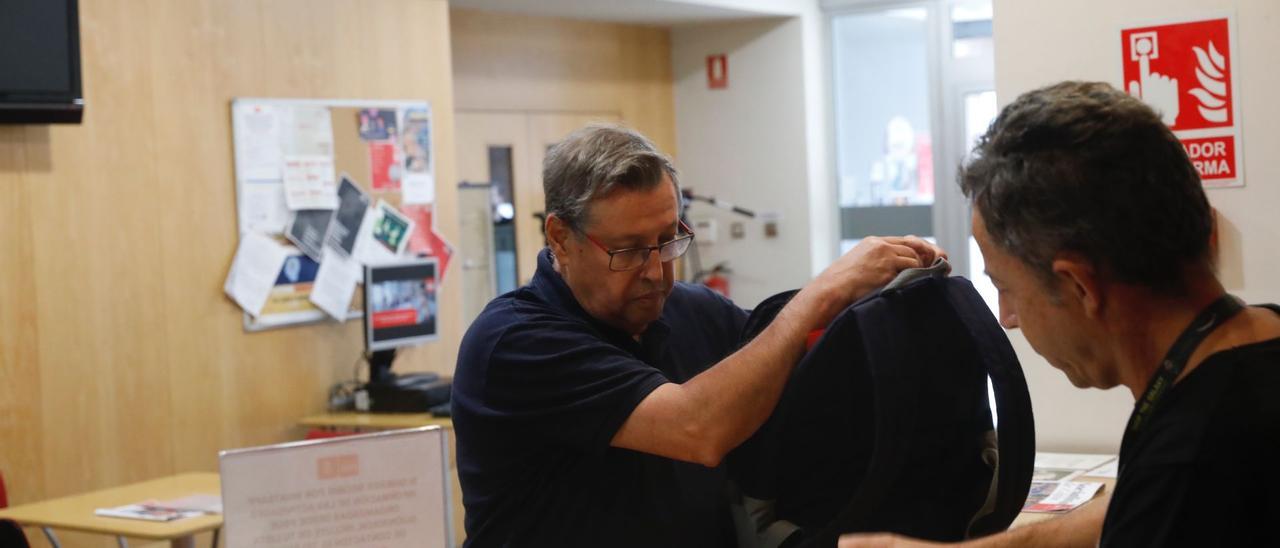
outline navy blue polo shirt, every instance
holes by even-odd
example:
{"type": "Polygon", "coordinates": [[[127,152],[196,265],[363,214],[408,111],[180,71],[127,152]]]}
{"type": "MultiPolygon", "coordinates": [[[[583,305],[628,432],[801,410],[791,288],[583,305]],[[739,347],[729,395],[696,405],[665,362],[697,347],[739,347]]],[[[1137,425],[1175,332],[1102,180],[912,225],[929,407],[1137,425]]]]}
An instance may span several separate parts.
{"type": "Polygon", "coordinates": [[[659,318],[636,341],[628,334],[594,319],[580,306],[550,261],[549,250],[542,250],[532,283],[492,300],[463,337],[453,384],[453,420],[457,443],[457,465],[462,485],[468,546],[723,546],[735,543],[724,491],[724,470],[609,446],[613,437],[637,405],[663,382],[684,383],[735,351],[747,313],[706,287],[676,283],[659,318]]]}

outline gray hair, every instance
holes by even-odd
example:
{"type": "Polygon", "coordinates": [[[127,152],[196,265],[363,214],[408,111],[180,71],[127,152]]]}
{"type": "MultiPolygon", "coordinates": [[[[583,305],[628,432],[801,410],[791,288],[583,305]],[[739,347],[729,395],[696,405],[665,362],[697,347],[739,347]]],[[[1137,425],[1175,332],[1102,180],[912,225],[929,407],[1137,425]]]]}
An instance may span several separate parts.
{"type": "Polygon", "coordinates": [[[551,148],[545,157],[543,169],[543,182],[547,213],[558,217],[575,230],[581,230],[588,217],[590,201],[620,187],[634,191],[651,189],[660,184],[665,173],[675,186],[678,203],[680,194],[677,173],[669,157],[659,151],[653,143],[636,131],[616,124],[593,123],[575,131],[551,148]]]}

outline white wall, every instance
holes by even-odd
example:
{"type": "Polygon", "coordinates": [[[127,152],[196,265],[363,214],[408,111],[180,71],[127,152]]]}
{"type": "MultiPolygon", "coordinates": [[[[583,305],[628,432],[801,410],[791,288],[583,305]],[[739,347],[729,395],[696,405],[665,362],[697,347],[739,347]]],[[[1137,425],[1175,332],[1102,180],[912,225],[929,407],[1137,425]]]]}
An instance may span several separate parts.
{"type": "MultiPolygon", "coordinates": [[[[1159,19],[1210,16],[1232,9],[1236,14],[1239,49],[1234,60],[1239,76],[1244,167],[1247,188],[1208,190],[1209,199],[1223,216],[1222,277],[1229,290],[1250,302],[1280,302],[1280,217],[1274,212],[1280,203],[1280,137],[1275,128],[1280,125],[1280,108],[1274,100],[1280,87],[1280,71],[1275,70],[1275,52],[1280,50],[1280,3],[1273,0],[1077,0],[1070,2],[1029,2],[1025,0],[995,0],[994,25],[997,94],[1004,105],[1021,93],[1040,86],[1067,79],[1100,80],[1120,86],[1120,27],[1159,19]]],[[[1033,353],[1019,333],[1011,335],[1028,376],[1037,415],[1038,445],[1043,449],[1117,451],[1123,427],[1132,408],[1132,395],[1123,388],[1107,392],[1075,390],[1062,375],[1033,353]]]]}
{"type": "Polygon", "coordinates": [[[765,238],[764,224],[697,202],[690,211],[691,219],[714,218],[718,222],[716,243],[700,244],[699,251],[705,268],[727,260],[731,269],[732,297],[740,306],[751,307],[770,294],[804,285],[810,278],[815,264],[825,265],[834,246],[832,230],[823,224],[834,223],[828,168],[820,35],[821,22],[814,2],[805,2],[803,16],[739,22],[677,26],[671,31],[678,159],[683,184],[699,194],[710,195],[758,211],[773,211],[781,214],[778,237],[765,238]],[[707,55],[727,53],[729,88],[714,90],[707,88],[705,66],[707,55]],[[730,239],[730,223],[744,222],[747,236],[738,240],[730,239]]]}

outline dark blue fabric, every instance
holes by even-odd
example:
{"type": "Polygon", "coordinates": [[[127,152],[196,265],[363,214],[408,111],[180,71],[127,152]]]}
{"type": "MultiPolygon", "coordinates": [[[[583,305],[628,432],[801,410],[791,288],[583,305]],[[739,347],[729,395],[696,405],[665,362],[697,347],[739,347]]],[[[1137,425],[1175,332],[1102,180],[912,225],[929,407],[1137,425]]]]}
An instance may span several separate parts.
{"type": "Polygon", "coordinates": [[[542,251],[532,283],[494,299],[469,328],[461,344],[453,386],[453,420],[457,443],[457,463],[463,491],[467,546],[722,546],[734,543],[724,492],[724,471],[609,446],[611,439],[636,406],[652,391],[665,382],[683,383],[734,352],[747,313],[708,288],[677,283],[668,297],[661,318],[650,325],[639,341],[587,315],[551,264],[548,250],[542,251]]]}
{"type": "MultiPolygon", "coordinates": [[[[770,420],[728,457],[731,475],[746,496],[776,502],[775,517],[800,526],[816,545],[834,545],[838,532],[887,531],[934,540],[963,540],[969,532],[986,533],[1005,528],[1017,514],[1029,486],[1034,458],[1034,431],[1029,396],[1017,359],[1002,329],[967,279],[930,277],[869,295],[840,314],[799,364],[770,420]],[[993,426],[988,402],[987,375],[994,379],[1000,409],[1000,480],[995,512],[971,529],[970,521],[988,496],[993,470],[983,459],[984,440],[993,426]]],[[[785,293],[760,305],[747,323],[759,331],[785,303],[785,293]]]]}

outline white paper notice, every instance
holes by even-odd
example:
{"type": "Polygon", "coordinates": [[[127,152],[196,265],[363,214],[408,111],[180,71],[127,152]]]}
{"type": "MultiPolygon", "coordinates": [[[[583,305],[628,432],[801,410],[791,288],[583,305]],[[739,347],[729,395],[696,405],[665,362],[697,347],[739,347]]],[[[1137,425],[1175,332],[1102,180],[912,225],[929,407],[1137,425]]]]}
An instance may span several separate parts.
{"type": "Polygon", "coordinates": [[[243,235],[224,286],[224,291],[246,311],[255,317],[259,315],[291,250],[268,237],[254,232],[250,232],[243,235]]]}
{"type": "Polygon", "coordinates": [[[291,218],[291,214],[287,206],[283,186],[280,181],[266,181],[262,182],[247,182],[240,187],[244,194],[239,196],[241,216],[240,226],[243,231],[267,234],[278,234],[283,233],[291,218]]]}
{"type": "Polygon", "coordinates": [[[434,202],[435,181],[432,173],[420,173],[406,172],[402,177],[402,199],[404,204],[425,204],[434,202]]]}
{"type": "Polygon", "coordinates": [[[1116,458],[1116,455],[1094,454],[1049,453],[1037,452],[1035,460],[1034,468],[1054,468],[1078,470],[1089,470],[1097,467],[1116,458]]]}
{"type": "Polygon", "coordinates": [[[332,157],[334,148],[331,116],[328,107],[317,105],[297,105],[289,109],[289,117],[288,136],[286,140],[285,153],[291,155],[316,155],[332,157]]]}
{"type": "Polygon", "coordinates": [[[1118,478],[1118,467],[1119,461],[1116,459],[1108,463],[1098,467],[1085,473],[1084,476],[1107,478],[1118,478]]]}
{"type": "Polygon", "coordinates": [[[1033,502],[1034,494],[1036,490],[1034,483],[1032,493],[1022,511],[1027,512],[1064,512],[1072,510],[1090,501],[1104,484],[1093,482],[1081,482],[1066,481],[1046,484],[1053,486],[1052,491],[1046,496],[1038,501],[1033,502]]]}
{"type": "Polygon", "coordinates": [[[281,134],[281,117],[278,108],[270,105],[254,104],[235,104],[233,123],[236,129],[236,168],[237,176],[241,181],[262,180],[279,180],[281,176],[282,153],[281,134]]]}
{"type": "Polygon", "coordinates": [[[363,271],[359,261],[346,257],[330,248],[326,248],[310,294],[310,301],[334,318],[340,321],[346,320],[356,285],[361,279],[363,271]]]}
{"type": "Polygon", "coordinates": [[[287,206],[289,210],[320,209],[330,210],[337,207],[336,182],[332,157],[321,155],[295,155],[285,157],[284,161],[283,182],[287,206]]]}

